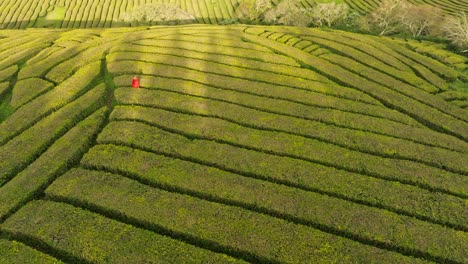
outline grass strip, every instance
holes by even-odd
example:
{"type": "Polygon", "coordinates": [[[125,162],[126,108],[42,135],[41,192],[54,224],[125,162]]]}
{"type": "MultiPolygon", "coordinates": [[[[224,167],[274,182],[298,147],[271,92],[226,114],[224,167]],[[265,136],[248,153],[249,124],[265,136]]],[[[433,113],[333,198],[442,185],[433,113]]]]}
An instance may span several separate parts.
{"type": "Polygon", "coordinates": [[[377,262],[381,263],[420,261],[396,253],[361,244],[349,239],[343,238],[301,225],[294,224],[287,221],[241,208],[208,201],[187,195],[156,189],[118,175],[95,173],[86,173],[83,177],[84,181],[79,180],[78,174],[65,176],[68,181],[64,184],[51,185],[54,191],[62,187],[70,189],[69,197],[67,192],[62,196],[59,191],[58,198],[53,191],[47,191],[47,195],[66,201],[70,200],[86,207],[93,207],[100,210],[126,217],[142,225],[147,224],[146,228],[157,230],[160,226],[171,231],[214,243],[233,251],[244,252],[258,257],[257,261],[270,260],[274,263],[294,263],[331,262],[345,259],[350,262],[360,260],[366,262],[377,262]],[[77,190],[73,182],[84,183],[82,191],[77,190]]]}
{"type": "Polygon", "coordinates": [[[6,120],[0,124],[0,145],[3,145],[5,142],[26,129],[43,117],[65,105],[73,100],[86,91],[87,88],[100,73],[100,61],[92,63],[82,68],[71,77],[57,86],[52,90],[40,96],[34,100],[22,106],[6,120]]]}
{"type": "Polygon", "coordinates": [[[15,241],[9,241],[4,239],[0,239],[0,257],[1,255],[0,263],[8,264],[17,263],[43,264],[58,264],[62,262],[50,256],[40,252],[19,242],[15,241]]]}
{"type": "Polygon", "coordinates": [[[439,98],[430,94],[423,92],[416,88],[409,90],[395,89],[388,89],[356,75],[341,67],[304,52],[301,50],[266,39],[248,34],[246,34],[246,39],[255,43],[261,43],[268,47],[275,48],[278,52],[286,54],[301,61],[306,65],[314,68],[328,76],[332,76],[341,82],[346,83],[378,99],[388,107],[392,108],[407,114],[433,129],[450,134],[466,141],[468,140],[466,133],[468,127],[466,113],[458,107],[458,109],[439,98]]]}
{"type": "Polygon", "coordinates": [[[107,115],[107,110],[102,108],[84,120],[80,122],[66,133],[63,137],[59,138],[52,146],[25,169],[10,181],[0,188],[0,220],[3,220],[13,212],[35,197],[39,192],[43,190],[59,175],[63,174],[73,164],[77,162],[88,149],[103,125],[107,115]]]}
{"type": "Polygon", "coordinates": [[[439,148],[435,148],[407,141],[361,131],[342,128],[312,121],[250,109],[234,104],[165,91],[156,91],[143,89],[137,92],[124,88],[118,90],[116,98],[119,103],[129,105],[139,105],[159,108],[177,112],[217,118],[248,127],[273,131],[283,132],[318,140],[354,150],[387,158],[394,158],[410,160],[451,171],[468,174],[468,166],[463,165],[468,159],[468,146],[463,153],[457,152],[439,148]]]}
{"type": "Polygon", "coordinates": [[[112,113],[111,119],[140,120],[162,128],[195,138],[206,139],[283,156],[291,157],[335,167],[362,174],[380,178],[414,185],[431,190],[452,193],[462,193],[466,196],[464,189],[466,182],[465,176],[453,173],[411,161],[384,158],[346,149],[332,144],[321,142],[317,140],[288,134],[281,132],[261,130],[243,126],[220,119],[197,116],[152,108],[129,109],[112,113]]]}
{"type": "Polygon", "coordinates": [[[49,201],[42,201],[38,200],[28,204],[2,224],[2,231],[6,232],[12,237],[22,237],[29,238],[41,245],[63,253],[65,259],[77,259],[89,263],[143,263],[151,260],[157,263],[231,263],[242,262],[225,255],[219,254],[203,249],[145,230],[134,227],[70,205],[49,201]]]}
{"type": "Polygon", "coordinates": [[[81,97],[65,106],[59,110],[48,116],[16,137],[11,140],[0,148],[0,166],[2,169],[0,172],[0,185],[4,184],[37,158],[59,137],[66,133],[70,129],[80,120],[97,110],[105,101],[105,95],[106,93],[104,85],[99,85],[81,97]]]}
{"type": "MultiPolygon", "coordinates": [[[[468,230],[467,214],[465,200],[445,194],[429,191],[412,186],[365,176],[334,168],[297,159],[273,155],[261,152],[205,140],[191,139],[181,135],[172,133],[138,122],[111,122],[103,131],[98,138],[99,144],[114,144],[134,147],[148,151],[211,166],[234,173],[324,194],[362,204],[381,208],[420,219],[454,227],[463,230],[468,230]]],[[[86,158],[82,160],[82,165],[94,167],[104,167],[106,159],[102,158],[86,158]]]]}
{"type": "MultiPolygon", "coordinates": [[[[265,213],[294,222],[311,226],[326,232],[346,237],[385,249],[395,250],[414,255],[432,255],[437,258],[459,261],[463,259],[463,251],[467,249],[468,236],[462,231],[456,231],[409,217],[327,196],[256,179],[245,177],[195,163],[171,158],[125,147],[110,145],[98,145],[85,155],[84,160],[97,160],[105,170],[119,172],[138,181],[170,191],[189,194],[217,202],[235,205],[251,210],[265,213]]],[[[95,190],[100,189],[101,178],[106,178],[105,174],[78,169],[55,181],[45,192],[50,196],[80,200],[86,203],[93,199],[95,190]],[[95,183],[94,187],[88,186],[95,183]]]]}

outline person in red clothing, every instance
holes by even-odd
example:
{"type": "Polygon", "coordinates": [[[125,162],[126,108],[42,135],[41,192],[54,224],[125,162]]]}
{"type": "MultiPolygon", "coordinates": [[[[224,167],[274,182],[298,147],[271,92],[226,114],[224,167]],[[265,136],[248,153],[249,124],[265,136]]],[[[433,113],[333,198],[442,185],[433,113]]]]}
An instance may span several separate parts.
{"type": "Polygon", "coordinates": [[[134,88],[140,88],[140,82],[137,76],[135,76],[133,77],[132,86],[134,88]]]}

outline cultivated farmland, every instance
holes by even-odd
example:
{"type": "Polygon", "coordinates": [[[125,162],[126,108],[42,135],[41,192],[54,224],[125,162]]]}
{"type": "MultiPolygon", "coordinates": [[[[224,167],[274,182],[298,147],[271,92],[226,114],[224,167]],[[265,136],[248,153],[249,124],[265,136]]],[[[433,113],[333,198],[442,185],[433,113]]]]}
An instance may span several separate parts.
{"type": "Polygon", "coordinates": [[[468,110],[467,91],[451,89],[451,83],[467,84],[463,56],[451,64],[446,53],[433,58],[423,55],[429,44],[405,43],[390,39],[329,30],[281,27],[192,25],[167,27],[63,30],[57,29],[0,30],[0,263],[54,263],[67,262],[90,263],[406,263],[467,263],[468,241],[468,110]],[[141,84],[139,90],[131,87],[133,76],[138,76],[141,84]],[[421,49],[420,54],[408,46],[421,49]]]}
{"type": "MultiPolygon", "coordinates": [[[[122,21],[123,16],[139,6],[150,3],[163,3],[177,6],[191,14],[195,17],[198,23],[216,24],[238,18],[237,8],[243,0],[119,0],[103,0],[97,1],[89,0],[2,0],[0,4],[0,28],[7,29],[21,29],[33,27],[78,28],[88,28],[119,27],[126,24],[122,21]]],[[[440,8],[447,14],[453,14],[457,12],[468,12],[468,0],[408,0],[414,4],[426,4],[440,8]]],[[[350,8],[359,13],[366,14],[379,6],[381,0],[342,0],[341,2],[346,3],[350,8]]],[[[318,3],[331,2],[328,0],[302,0],[301,5],[306,8],[311,7],[318,3]]],[[[275,4],[280,1],[274,0],[275,4]]]]}

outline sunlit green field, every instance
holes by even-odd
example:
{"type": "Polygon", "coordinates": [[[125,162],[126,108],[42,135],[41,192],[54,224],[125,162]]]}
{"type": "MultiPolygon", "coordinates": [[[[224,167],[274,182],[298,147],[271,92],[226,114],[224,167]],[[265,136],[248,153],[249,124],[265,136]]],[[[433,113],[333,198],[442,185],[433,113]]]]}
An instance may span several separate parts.
{"type": "MultiPolygon", "coordinates": [[[[398,40],[330,30],[284,27],[191,25],[171,27],[92,29],[37,29],[0,31],[0,263],[391,263],[467,263],[468,241],[468,103],[466,58],[450,53],[436,43],[398,40]],[[133,76],[140,78],[141,88],[131,88],[133,76]]],[[[65,23],[64,27],[89,27],[84,24],[65,23]]],[[[63,21],[75,21],[66,10],[63,21]]],[[[12,28],[22,28],[27,25],[10,24],[12,28]]]]}

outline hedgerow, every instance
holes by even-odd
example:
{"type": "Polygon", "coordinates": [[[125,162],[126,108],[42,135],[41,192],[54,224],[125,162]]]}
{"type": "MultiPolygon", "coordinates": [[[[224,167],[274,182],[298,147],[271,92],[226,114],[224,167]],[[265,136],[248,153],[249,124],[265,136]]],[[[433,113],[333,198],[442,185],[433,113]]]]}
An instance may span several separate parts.
{"type": "Polygon", "coordinates": [[[19,242],[15,241],[9,241],[4,239],[0,239],[0,254],[2,257],[2,263],[20,263],[43,264],[58,264],[62,262],[50,256],[40,252],[19,242]]]}
{"type": "Polygon", "coordinates": [[[23,105],[27,103],[37,96],[42,94],[52,88],[54,84],[39,78],[27,78],[29,79],[18,80],[13,88],[12,97],[10,103],[13,107],[18,108],[23,105]]]}
{"type": "Polygon", "coordinates": [[[298,77],[310,80],[317,81],[318,80],[329,83],[330,80],[311,71],[302,68],[291,66],[275,64],[252,59],[247,57],[239,57],[214,53],[207,53],[188,49],[169,47],[164,47],[154,46],[150,47],[141,45],[120,45],[117,49],[113,49],[113,54],[118,53],[121,55],[130,54],[127,56],[141,57],[145,57],[150,54],[154,56],[158,54],[164,54],[176,56],[180,56],[183,59],[191,59],[191,58],[217,62],[228,65],[252,69],[298,77]]]}
{"type": "MultiPolygon", "coordinates": [[[[437,87],[442,90],[447,90],[448,86],[445,80],[441,77],[439,73],[435,72],[433,67],[428,67],[419,63],[418,61],[412,60],[407,57],[402,55],[399,53],[394,51],[386,45],[374,40],[374,38],[357,36],[357,34],[353,34],[345,32],[340,32],[348,39],[354,39],[359,41],[360,45],[364,44],[364,42],[374,48],[373,50],[375,51],[379,50],[384,51],[394,57],[403,64],[405,68],[400,68],[403,70],[411,70],[420,76],[433,85],[437,87]]],[[[448,71],[452,70],[446,67],[448,71]]],[[[438,65],[439,67],[442,65],[438,65]]]]}
{"type": "Polygon", "coordinates": [[[166,77],[197,81],[205,84],[229,89],[258,90],[264,89],[270,93],[274,93],[278,90],[287,90],[292,93],[317,92],[338,97],[374,104],[380,104],[365,94],[343,86],[326,84],[317,82],[303,89],[296,87],[285,86],[280,84],[275,84],[275,90],[271,89],[272,84],[241,78],[235,78],[228,75],[222,75],[205,72],[198,70],[193,70],[189,68],[177,67],[165,64],[157,64],[135,61],[120,61],[116,62],[109,62],[108,67],[110,72],[115,75],[130,74],[141,74],[150,75],[158,71],[158,75],[166,77]]]}
{"type": "Polygon", "coordinates": [[[102,108],[85,119],[72,128],[63,136],[59,138],[42,154],[24,170],[19,173],[10,181],[1,187],[0,192],[0,219],[5,219],[13,212],[37,196],[49,184],[59,175],[65,172],[76,162],[81,158],[81,156],[89,147],[102,126],[107,116],[107,109],[102,108]]]}
{"type": "Polygon", "coordinates": [[[271,63],[282,64],[293,66],[300,66],[295,61],[290,59],[285,56],[278,55],[270,52],[265,52],[256,50],[244,49],[233,48],[210,44],[196,45],[193,43],[180,41],[162,40],[155,41],[153,40],[142,40],[133,42],[136,44],[152,46],[168,47],[172,47],[184,49],[188,49],[194,51],[204,52],[209,53],[215,53],[232,56],[241,57],[245,57],[271,63]]]}
{"type": "Polygon", "coordinates": [[[111,42],[96,47],[92,47],[88,49],[81,52],[72,58],[61,63],[53,68],[46,74],[46,78],[58,83],[62,82],[68,78],[75,71],[88,64],[98,60],[104,57],[105,52],[115,43],[111,42]]]}
{"type": "Polygon", "coordinates": [[[178,113],[157,109],[148,109],[136,113],[130,112],[135,118],[164,128],[197,138],[212,140],[283,156],[287,156],[328,165],[354,172],[365,174],[385,179],[394,180],[430,189],[456,193],[460,190],[460,185],[465,180],[463,175],[449,172],[439,169],[410,161],[379,157],[350,150],[332,144],[321,142],[317,140],[279,132],[261,130],[239,125],[231,122],[215,118],[211,118],[178,113]],[[317,149],[322,150],[317,153],[317,149]]]}
{"type": "MultiPolygon", "coordinates": [[[[336,168],[289,157],[273,155],[260,151],[251,150],[236,146],[200,139],[187,138],[186,136],[165,131],[158,128],[136,122],[119,121],[110,123],[103,131],[98,138],[98,144],[115,144],[135,147],[156,153],[199,163],[249,177],[253,177],[302,189],[317,192],[363,204],[370,205],[426,220],[451,226],[457,226],[464,230],[468,227],[465,220],[464,200],[445,194],[430,191],[404,184],[399,184],[377,178],[369,177],[336,168]]],[[[96,159],[94,154],[81,161],[83,165],[100,168],[108,167],[102,158],[96,159]]],[[[134,117],[125,120],[139,120],[134,117]]],[[[460,190],[462,197],[464,192],[460,190]]]]}
{"type": "MultiPolygon", "coordinates": [[[[400,248],[404,251],[429,252],[440,258],[454,259],[457,250],[453,251],[450,256],[445,254],[442,243],[453,249],[462,250],[463,241],[452,243],[458,239],[456,231],[401,215],[335,198],[320,194],[305,191],[226,172],[218,169],[129,148],[110,145],[98,145],[85,155],[83,163],[88,164],[94,164],[98,168],[121,173],[137,180],[159,188],[180,193],[185,193],[221,203],[234,205],[314,227],[326,232],[352,238],[362,242],[375,245],[381,247],[400,248]],[[357,216],[368,218],[368,221],[349,221],[357,216]],[[131,156],[132,162],[125,161],[131,156]],[[403,239],[395,234],[402,234],[403,239]],[[114,153],[110,156],[103,153],[114,153]],[[402,222],[407,223],[402,225],[396,224],[402,222]]],[[[46,191],[47,195],[64,199],[76,199],[86,203],[100,204],[93,200],[94,193],[93,188],[100,188],[100,179],[108,174],[78,169],[61,178],[50,186],[46,191]],[[88,186],[93,183],[97,183],[94,187],[88,186]]],[[[105,208],[110,205],[99,204],[105,208]]],[[[463,258],[461,250],[458,257],[463,258]]]]}
{"type": "Polygon", "coordinates": [[[4,82],[0,83],[0,96],[2,96],[8,91],[10,87],[10,83],[8,82],[4,82]]]}
{"type": "MultiPolygon", "coordinates": [[[[113,36],[108,38],[98,38],[90,40],[83,44],[78,45],[76,42],[71,46],[52,53],[44,59],[37,62],[28,64],[23,68],[20,71],[18,75],[18,79],[22,79],[34,77],[43,77],[49,70],[55,66],[58,68],[51,72],[49,76],[52,78],[57,78],[58,81],[63,81],[66,76],[80,68],[75,66],[78,65],[84,67],[88,63],[94,62],[90,58],[95,58],[99,59],[102,57],[95,54],[88,54],[90,53],[85,51],[89,49],[99,52],[106,50],[106,45],[111,45],[118,37],[113,36]],[[81,52],[86,52],[87,57],[79,56],[81,52]],[[78,55],[77,59],[73,58],[78,55]]],[[[83,36],[87,39],[93,35],[92,32],[88,32],[83,36]]],[[[61,40],[66,39],[66,37],[62,37],[61,40]]]]}
{"type": "Polygon", "coordinates": [[[468,100],[454,100],[451,102],[455,105],[459,106],[461,108],[467,108],[468,106],[468,100]]]}
{"type": "Polygon", "coordinates": [[[0,150],[0,165],[2,169],[0,173],[0,185],[2,185],[20,171],[37,158],[50,145],[83,118],[94,111],[101,106],[105,96],[105,90],[102,84],[81,97],[41,120],[34,125],[4,144],[0,150]],[[27,148],[21,147],[27,145],[27,148]]]}
{"type": "MultiPolygon", "coordinates": [[[[235,49],[239,51],[250,50],[261,51],[259,52],[270,54],[274,52],[269,49],[253,43],[243,42],[238,43],[242,36],[238,36],[237,34],[233,34],[230,39],[227,39],[222,37],[218,38],[214,38],[210,35],[211,36],[206,36],[183,34],[175,35],[171,34],[167,36],[163,36],[159,39],[167,41],[171,40],[176,46],[180,42],[181,45],[186,46],[192,43],[197,43],[207,45],[210,47],[214,46],[218,47],[235,49]]],[[[221,31],[221,36],[227,36],[232,32],[225,32],[221,31]]],[[[146,42],[150,43],[149,40],[141,40],[146,42]]],[[[156,44],[158,44],[159,40],[155,40],[156,44]]],[[[289,58],[283,58],[289,60],[289,58]]]]}
{"type": "Polygon", "coordinates": [[[425,66],[433,71],[434,71],[443,77],[449,80],[454,80],[461,76],[459,72],[451,68],[446,66],[439,62],[435,60],[412,51],[398,44],[391,41],[384,41],[388,39],[375,39],[378,41],[404,56],[416,62],[425,66]]]}
{"type": "MultiPolygon", "coordinates": [[[[350,46],[345,45],[319,37],[304,36],[303,38],[322,45],[332,49],[339,52],[340,55],[346,59],[351,60],[351,59],[357,63],[359,62],[365,64],[368,70],[375,69],[375,71],[380,71],[385,73],[385,75],[390,75],[394,78],[399,79],[409,84],[417,87],[429,92],[434,93],[438,91],[437,88],[427,83],[422,80],[412,72],[402,71],[389,66],[378,60],[350,46]]],[[[372,77],[371,79],[381,82],[386,83],[386,81],[378,78],[372,77]]],[[[362,70],[356,69],[360,74],[362,70]]],[[[333,56],[340,56],[334,53],[333,56]]]]}
{"type": "Polygon", "coordinates": [[[442,97],[444,100],[449,101],[460,99],[460,100],[464,100],[468,99],[468,94],[459,91],[455,91],[451,90],[453,91],[448,91],[438,94],[438,96],[442,97]]]}
{"type": "MultiPolygon", "coordinates": [[[[257,87],[254,89],[249,87],[242,89],[242,86],[222,87],[218,87],[184,79],[149,76],[145,75],[141,77],[142,83],[142,87],[152,89],[162,89],[190,94],[204,97],[217,99],[275,112],[285,113],[299,117],[311,119],[318,118],[322,121],[328,120],[330,122],[340,120],[345,125],[358,126],[360,118],[368,120],[362,129],[372,129],[373,125],[370,124],[378,121],[371,122],[368,116],[381,118],[394,121],[415,127],[421,127],[418,123],[404,115],[377,105],[367,104],[352,100],[330,96],[325,94],[284,88],[276,87],[275,91],[266,87],[257,87]],[[353,114],[347,115],[346,112],[362,114],[359,118],[353,118],[353,114]],[[333,112],[333,118],[327,118],[326,112],[333,112]],[[353,120],[353,122],[346,122],[346,120],[353,120]],[[346,117],[340,118],[341,115],[346,115],[346,117]],[[324,108],[318,110],[316,107],[324,108]]],[[[128,79],[132,77],[129,75],[122,75],[114,78],[115,85],[123,87],[128,86],[128,79]]],[[[336,122],[337,125],[341,124],[336,122]]]]}
{"type": "Polygon", "coordinates": [[[24,59],[33,55],[39,51],[47,47],[49,45],[47,44],[37,44],[37,45],[25,47],[22,47],[17,50],[10,55],[3,56],[0,54],[0,65],[0,69],[3,69],[15,64],[24,59]]]}
{"type": "Polygon", "coordinates": [[[467,119],[466,114],[463,110],[447,103],[437,97],[431,95],[423,92],[416,88],[410,89],[401,89],[401,87],[394,87],[395,90],[388,89],[382,86],[358,76],[334,64],[329,63],[319,58],[310,55],[298,49],[259,37],[251,35],[245,35],[249,40],[257,43],[261,43],[268,47],[275,48],[283,53],[300,60],[305,64],[316,69],[320,72],[330,76],[334,76],[337,80],[348,84],[363,92],[369,94],[378,99],[387,106],[410,115],[412,117],[434,129],[443,132],[448,133],[461,139],[466,140],[465,132],[467,128],[466,122],[462,121],[467,119]]]}
{"type": "MultiPolygon", "coordinates": [[[[240,25],[208,26],[185,25],[176,27],[167,26],[105,29],[0,31],[0,238],[15,241],[64,262],[74,263],[156,261],[161,256],[179,262],[223,263],[225,259],[267,263],[294,262],[420,262],[463,263],[467,241],[466,178],[468,174],[466,97],[463,92],[465,77],[459,64],[466,61],[444,54],[442,58],[418,60],[425,53],[414,43],[328,30],[240,25]],[[140,89],[130,88],[134,75],[139,79],[140,89]]],[[[67,27],[120,26],[110,21],[136,2],[103,0],[88,17],[91,1],[76,2],[66,16],[67,27]]],[[[205,8],[208,21],[231,19],[228,5],[236,5],[238,0],[222,2],[180,2],[182,9],[205,8]]],[[[7,16],[22,18],[27,5],[46,15],[55,8],[32,0],[7,16]]],[[[7,24],[12,27],[22,27],[32,22],[25,20],[7,24]]],[[[306,8],[315,5],[309,0],[299,3],[306,8]]],[[[68,0],[58,0],[53,5],[66,5],[68,0]]],[[[446,45],[430,43],[439,49],[446,45]]],[[[0,257],[4,245],[0,239],[0,257]]]]}
{"type": "MultiPolygon", "coordinates": [[[[167,54],[154,54],[128,53],[113,53],[106,57],[109,62],[127,61],[135,58],[139,58],[139,61],[186,68],[196,71],[210,73],[227,76],[272,84],[280,84],[287,86],[304,89],[314,90],[308,87],[313,86],[309,80],[276,73],[265,72],[258,69],[250,69],[227,65],[212,61],[195,59],[196,58],[185,59],[180,57],[167,54]]],[[[319,80],[324,78],[319,76],[319,80]]]]}
{"type": "Polygon", "coordinates": [[[48,248],[53,252],[63,255],[64,259],[73,262],[85,262],[89,263],[98,262],[126,263],[131,262],[144,262],[150,259],[159,262],[193,263],[193,261],[205,263],[243,263],[243,262],[224,255],[201,249],[161,235],[110,219],[94,213],[62,203],[38,200],[28,204],[2,224],[2,231],[6,232],[12,237],[18,237],[48,248]]]}
{"type": "MultiPolygon", "coordinates": [[[[144,76],[140,80],[146,85],[142,87],[153,89],[160,89],[227,102],[257,110],[289,116],[322,123],[339,127],[348,128],[404,139],[428,145],[464,152],[468,148],[468,144],[458,139],[426,129],[395,111],[389,111],[381,107],[358,103],[347,100],[339,100],[332,97],[304,94],[303,101],[298,103],[296,98],[289,97],[284,99],[293,99],[293,101],[280,100],[281,97],[272,98],[247,94],[242,94],[235,91],[224,90],[189,81],[167,78],[160,78],[144,76]]],[[[116,98],[125,104],[133,97],[140,98],[148,92],[143,91],[136,94],[124,88],[116,90],[116,98]]],[[[127,85],[131,76],[123,76],[114,79],[116,86],[127,85]]],[[[135,104],[142,104],[149,99],[145,98],[135,104]]]]}
{"type": "Polygon", "coordinates": [[[468,174],[468,167],[461,165],[464,159],[468,157],[459,152],[450,151],[392,138],[355,130],[340,128],[297,118],[254,110],[233,104],[164,91],[142,91],[137,94],[120,89],[115,98],[122,104],[133,105],[142,105],[170,110],[185,113],[218,118],[249,127],[274,131],[279,131],[315,139],[359,151],[385,157],[406,159],[424,163],[437,167],[441,167],[468,174]]]}
{"type": "Polygon", "coordinates": [[[2,70],[0,70],[0,82],[7,81],[11,78],[13,74],[17,72],[18,68],[18,67],[16,64],[2,70]]]}
{"type": "Polygon", "coordinates": [[[0,144],[1,144],[30,126],[46,115],[56,110],[70,102],[85,92],[90,84],[100,73],[100,62],[95,62],[82,68],[71,77],[55,87],[56,88],[42,95],[36,99],[21,107],[6,120],[0,124],[0,144]],[[56,100],[58,98],[61,100],[56,100]]]}
{"type": "MultiPolygon", "coordinates": [[[[74,177],[66,176],[76,180],[82,175],[87,178],[80,182],[87,187],[77,189],[72,181],[49,187],[54,189],[62,187],[71,189],[72,194],[70,198],[82,204],[89,204],[98,208],[106,208],[121,215],[134,220],[147,228],[156,230],[160,227],[175,233],[183,233],[189,236],[199,238],[201,244],[210,242],[236,255],[248,255],[247,260],[286,262],[297,263],[303,261],[311,262],[328,260],[335,261],[346,259],[350,261],[375,261],[383,263],[420,261],[417,259],[409,258],[393,252],[383,250],[358,243],[352,240],[333,235],[311,228],[291,223],[287,221],[241,208],[212,202],[182,194],[156,189],[125,178],[108,174],[92,173],[85,175],[79,173],[74,177]],[[333,249],[323,250],[323,244],[326,241],[333,244],[333,249]],[[106,194],[97,199],[95,197],[97,191],[106,194]],[[155,207],[159,209],[155,211],[149,209],[155,207]]],[[[64,196],[58,195],[66,200],[68,197],[66,192],[64,196]]],[[[54,198],[54,191],[47,191],[54,198]]]]}

